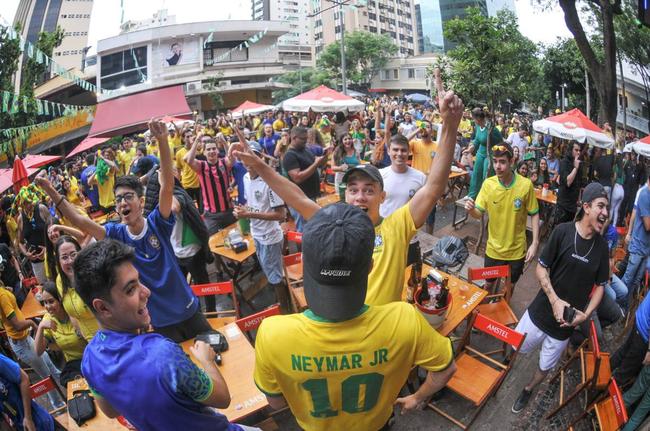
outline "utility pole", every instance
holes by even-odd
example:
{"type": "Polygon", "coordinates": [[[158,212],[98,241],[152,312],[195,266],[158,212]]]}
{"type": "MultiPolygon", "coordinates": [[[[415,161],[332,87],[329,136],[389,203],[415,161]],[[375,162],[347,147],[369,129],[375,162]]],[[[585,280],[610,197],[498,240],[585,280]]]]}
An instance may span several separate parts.
{"type": "Polygon", "coordinates": [[[591,108],[590,97],[590,84],[589,77],[586,67],[585,70],[585,78],[586,98],[586,114],[589,119],[590,117],[591,108]]]}
{"type": "Polygon", "coordinates": [[[341,62],[342,84],[342,90],[343,94],[347,95],[347,87],[346,70],[345,47],[345,28],[343,6],[343,2],[339,2],[339,12],[341,35],[341,42],[340,46],[341,56],[341,62]]]}

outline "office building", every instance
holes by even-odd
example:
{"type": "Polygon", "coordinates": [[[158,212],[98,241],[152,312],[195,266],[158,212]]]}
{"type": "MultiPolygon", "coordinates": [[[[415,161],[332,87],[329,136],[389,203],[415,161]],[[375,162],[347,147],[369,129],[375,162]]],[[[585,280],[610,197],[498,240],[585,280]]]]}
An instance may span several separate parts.
{"type": "Polygon", "coordinates": [[[320,53],[326,46],[340,40],[342,31],[341,22],[342,18],[345,32],[349,33],[359,30],[388,35],[399,48],[398,55],[403,56],[414,55],[417,51],[417,40],[415,24],[415,15],[414,0],[358,0],[342,8],[336,7],[332,8],[333,3],[327,0],[312,0],[313,34],[316,56],[320,53]]]}

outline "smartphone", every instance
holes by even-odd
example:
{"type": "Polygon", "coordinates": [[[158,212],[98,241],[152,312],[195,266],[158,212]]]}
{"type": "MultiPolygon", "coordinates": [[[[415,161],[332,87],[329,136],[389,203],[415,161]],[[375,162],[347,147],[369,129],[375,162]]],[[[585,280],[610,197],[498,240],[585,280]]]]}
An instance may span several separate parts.
{"type": "Polygon", "coordinates": [[[563,320],[567,323],[572,323],[575,317],[576,311],[573,307],[567,306],[565,306],[563,313],[563,320]]]}

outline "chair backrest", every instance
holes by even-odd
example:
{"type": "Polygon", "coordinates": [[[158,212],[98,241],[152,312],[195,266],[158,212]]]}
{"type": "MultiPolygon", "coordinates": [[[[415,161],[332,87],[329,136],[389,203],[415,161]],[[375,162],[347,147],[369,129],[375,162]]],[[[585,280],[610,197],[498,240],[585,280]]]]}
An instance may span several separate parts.
{"type": "Polygon", "coordinates": [[[297,244],[301,244],[302,242],[302,233],[294,231],[287,231],[287,240],[293,242],[297,244]]]}
{"type": "Polygon", "coordinates": [[[233,293],[233,284],[231,280],[221,282],[217,282],[191,285],[192,290],[196,296],[220,295],[233,293]]]}
{"type": "Polygon", "coordinates": [[[601,353],[598,338],[595,324],[593,320],[590,321],[589,338],[590,342],[593,353],[596,358],[599,358],[601,353]]]}
{"type": "Polygon", "coordinates": [[[499,266],[477,268],[468,268],[468,281],[472,282],[476,280],[481,280],[497,278],[506,278],[510,276],[510,267],[507,265],[503,265],[499,266]]]}
{"type": "Polygon", "coordinates": [[[285,256],[283,256],[283,262],[285,267],[286,267],[298,264],[302,262],[302,253],[298,252],[300,253],[296,253],[285,256]]]}
{"type": "Polygon", "coordinates": [[[517,331],[491,319],[484,315],[478,313],[474,320],[473,327],[504,342],[509,344],[518,350],[521,346],[525,338],[525,335],[517,331]]]}
{"type": "Polygon", "coordinates": [[[63,396],[60,390],[57,386],[52,376],[48,376],[48,377],[30,386],[31,394],[31,398],[34,399],[46,394],[52,390],[56,390],[63,396]]]}
{"type": "Polygon", "coordinates": [[[617,423],[620,427],[628,421],[628,416],[623,398],[620,389],[617,384],[615,379],[611,378],[608,390],[610,396],[613,404],[617,423]]]}
{"type": "Polygon", "coordinates": [[[268,308],[259,312],[243,318],[239,319],[235,322],[243,332],[251,331],[257,329],[263,320],[267,317],[280,314],[280,307],[278,303],[268,308]]]}
{"type": "MultiPolygon", "coordinates": [[[[190,286],[193,292],[197,296],[222,295],[231,294],[234,308],[234,310],[227,310],[228,313],[234,311],[237,318],[240,314],[237,296],[235,293],[232,279],[227,281],[207,283],[203,284],[196,284],[190,286]]],[[[205,315],[214,314],[220,314],[223,312],[209,312],[205,315]]]]}

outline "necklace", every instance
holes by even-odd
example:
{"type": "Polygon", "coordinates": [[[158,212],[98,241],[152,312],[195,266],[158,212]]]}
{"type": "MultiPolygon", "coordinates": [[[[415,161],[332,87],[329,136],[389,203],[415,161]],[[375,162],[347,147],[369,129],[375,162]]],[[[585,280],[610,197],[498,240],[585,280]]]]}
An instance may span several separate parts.
{"type": "Polygon", "coordinates": [[[579,255],[577,251],[577,242],[578,230],[576,225],[576,231],[574,237],[574,254],[571,256],[584,262],[588,262],[587,257],[591,252],[595,244],[595,237],[592,241],[591,246],[586,254],[582,256],[579,255]]]}

